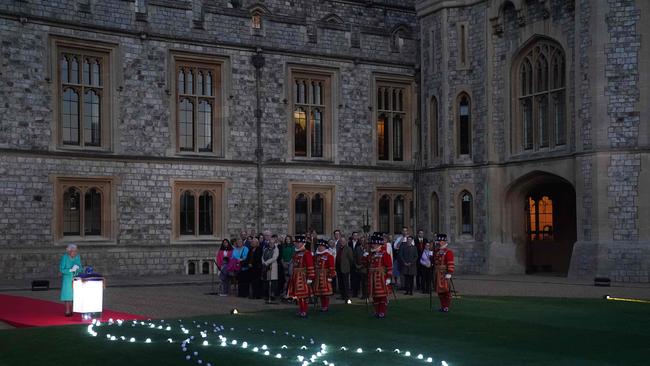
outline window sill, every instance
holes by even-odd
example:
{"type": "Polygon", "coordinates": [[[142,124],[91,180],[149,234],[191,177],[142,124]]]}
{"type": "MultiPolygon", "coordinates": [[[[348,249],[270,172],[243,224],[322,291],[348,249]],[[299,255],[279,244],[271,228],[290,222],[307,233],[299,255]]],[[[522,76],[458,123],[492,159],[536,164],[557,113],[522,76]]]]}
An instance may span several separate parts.
{"type": "Polygon", "coordinates": [[[462,243],[470,243],[475,242],[475,238],[474,238],[473,234],[460,234],[458,238],[457,242],[462,243]]]}
{"type": "Polygon", "coordinates": [[[311,162],[316,163],[333,164],[333,160],[325,158],[318,158],[298,157],[292,157],[291,160],[293,162],[300,162],[298,163],[311,162]]]}
{"type": "Polygon", "coordinates": [[[118,243],[114,240],[109,238],[103,237],[93,237],[69,236],[65,236],[67,237],[60,238],[55,241],[55,246],[65,247],[70,244],[82,244],[85,246],[113,246],[118,243]]]}
{"type": "Polygon", "coordinates": [[[475,163],[472,156],[470,155],[459,155],[461,156],[456,156],[453,160],[452,166],[453,165],[474,165],[475,163]]]}
{"type": "Polygon", "coordinates": [[[215,245],[215,243],[220,244],[222,238],[215,236],[181,236],[171,240],[171,244],[192,245],[215,245]]]}
{"type": "Polygon", "coordinates": [[[414,165],[414,161],[410,160],[399,161],[383,160],[376,160],[376,165],[381,166],[398,166],[402,167],[407,166],[412,166],[414,165]]]}
{"type": "Polygon", "coordinates": [[[187,152],[177,151],[175,155],[181,157],[194,157],[213,158],[224,158],[223,156],[213,152],[187,152]]]}
{"type": "Polygon", "coordinates": [[[538,158],[545,157],[553,157],[562,155],[570,152],[568,145],[562,145],[561,147],[547,148],[540,148],[536,150],[533,149],[521,151],[510,155],[509,160],[521,160],[538,158]]]}
{"type": "Polygon", "coordinates": [[[93,147],[83,146],[85,147],[80,146],[58,145],[55,150],[61,151],[74,152],[79,152],[100,153],[104,153],[109,154],[113,152],[108,148],[106,147],[93,147]]]}

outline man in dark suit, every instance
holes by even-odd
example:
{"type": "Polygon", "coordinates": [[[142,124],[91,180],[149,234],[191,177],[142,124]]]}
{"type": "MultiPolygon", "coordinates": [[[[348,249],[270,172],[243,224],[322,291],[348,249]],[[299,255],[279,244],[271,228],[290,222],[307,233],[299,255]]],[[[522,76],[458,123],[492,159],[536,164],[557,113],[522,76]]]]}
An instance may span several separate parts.
{"type": "Polygon", "coordinates": [[[415,245],[417,249],[418,253],[417,269],[416,282],[416,289],[423,291],[425,287],[422,282],[424,277],[424,267],[420,264],[419,259],[422,255],[425,245],[428,241],[428,239],[424,237],[424,231],[421,229],[417,231],[417,235],[415,239],[415,245]]]}
{"type": "MultiPolygon", "coordinates": [[[[352,297],[356,298],[359,294],[360,284],[360,280],[358,272],[357,274],[356,266],[352,266],[350,274],[352,297]]],[[[360,243],[359,236],[357,232],[353,232],[348,241],[348,245],[352,250],[355,254],[357,245],[361,245],[360,243]]]]}
{"type": "Polygon", "coordinates": [[[339,247],[337,248],[336,263],[336,268],[337,276],[341,298],[346,302],[349,298],[349,291],[350,273],[354,265],[354,255],[352,249],[348,246],[346,241],[341,238],[338,242],[339,247]]]}

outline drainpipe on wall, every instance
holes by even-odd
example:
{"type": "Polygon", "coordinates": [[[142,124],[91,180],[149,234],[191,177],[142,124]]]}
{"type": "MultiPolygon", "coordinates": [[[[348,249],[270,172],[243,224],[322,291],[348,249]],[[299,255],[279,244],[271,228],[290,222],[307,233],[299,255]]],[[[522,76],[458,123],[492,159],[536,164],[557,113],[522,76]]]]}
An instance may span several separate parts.
{"type": "Polygon", "coordinates": [[[256,163],[256,180],[255,182],[257,197],[256,228],[258,233],[262,231],[261,226],[264,215],[263,204],[263,175],[262,168],[263,162],[262,131],[262,125],[261,93],[260,86],[262,74],[262,69],[265,63],[265,59],[262,53],[261,47],[256,49],[256,54],[252,56],[251,61],[255,69],[255,79],[256,101],[255,113],[256,125],[256,132],[257,146],[255,151],[256,163]]]}

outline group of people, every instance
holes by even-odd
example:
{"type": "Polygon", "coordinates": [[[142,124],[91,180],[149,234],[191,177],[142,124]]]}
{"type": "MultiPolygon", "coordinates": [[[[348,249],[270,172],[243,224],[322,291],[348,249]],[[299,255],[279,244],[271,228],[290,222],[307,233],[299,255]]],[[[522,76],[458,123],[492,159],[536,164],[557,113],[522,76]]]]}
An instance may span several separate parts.
{"type": "MultiPolygon", "coordinates": [[[[298,316],[306,317],[309,300],[320,302],[321,311],[329,311],[330,296],[337,291],[343,301],[349,302],[351,296],[373,301],[375,316],[382,318],[386,316],[389,295],[394,292],[394,287],[403,288],[405,295],[413,295],[414,287],[424,293],[435,290],[440,300],[440,311],[448,313],[451,302],[450,280],[455,268],[453,252],[448,249],[447,235],[437,233],[434,241],[426,240],[421,229],[415,237],[409,235],[409,229],[404,227],[401,234],[394,236],[376,232],[370,237],[353,232],[347,241],[340,230],[335,230],[331,240],[319,239],[315,231],[311,230],[305,235],[279,237],[268,230],[257,236],[242,231],[239,237],[232,240],[224,239],[215,257],[221,283],[221,296],[231,295],[231,283],[237,282],[237,296],[258,299],[263,298],[270,302],[280,299],[286,301],[296,301],[299,307],[298,316]]],[[[59,269],[62,276],[61,300],[65,302],[65,316],[72,316],[72,279],[83,271],[76,245],[70,244],[61,259],[59,269]]]]}
{"type": "Polygon", "coordinates": [[[279,237],[268,230],[256,237],[242,231],[239,237],[232,240],[224,239],[216,255],[216,261],[222,288],[221,296],[230,296],[232,282],[237,281],[237,297],[262,298],[272,301],[279,297],[282,301],[296,301],[298,305],[298,315],[306,318],[309,301],[318,301],[322,312],[329,311],[330,296],[337,291],[343,301],[350,302],[350,296],[373,301],[376,318],[386,317],[389,294],[394,293],[394,287],[403,289],[406,295],[413,295],[414,288],[425,293],[435,290],[440,299],[440,312],[448,312],[451,302],[450,279],[455,269],[453,253],[448,247],[446,234],[436,234],[434,241],[426,240],[421,229],[415,238],[409,234],[409,229],[404,227],[401,234],[394,237],[376,232],[370,237],[358,235],[356,231],[346,240],[340,230],[335,230],[331,240],[319,239],[312,229],[305,235],[279,237]]]}
{"type": "Polygon", "coordinates": [[[264,298],[273,302],[277,297],[281,297],[286,287],[285,275],[288,271],[288,264],[294,252],[293,242],[290,236],[284,238],[282,242],[277,235],[272,235],[269,230],[258,236],[248,235],[243,231],[238,238],[230,239],[223,239],[222,243],[216,254],[216,263],[221,284],[220,296],[236,295],[240,297],[248,297],[254,299],[264,298]],[[232,283],[237,283],[237,294],[231,293],[231,287],[232,283]]]}

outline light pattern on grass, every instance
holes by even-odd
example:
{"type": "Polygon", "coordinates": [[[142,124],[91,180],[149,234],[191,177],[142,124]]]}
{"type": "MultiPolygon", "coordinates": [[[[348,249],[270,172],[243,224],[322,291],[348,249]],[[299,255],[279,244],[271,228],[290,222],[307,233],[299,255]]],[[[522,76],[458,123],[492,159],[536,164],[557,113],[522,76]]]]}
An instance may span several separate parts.
{"type": "MultiPolygon", "coordinates": [[[[317,342],[312,338],[286,331],[282,332],[274,330],[268,331],[252,328],[230,328],[214,323],[192,321],[191,325],[186,326],[181,319],[177,324],[171,324],[159,319],[158,323],[151,321],[136,321],[126,322],[120,319],[116,320],[110,319],[106,324],[94,319],[87,329],[89,336],[104,338],[111,342],[178,344],[185,360],[193,364],[212,366],[211,358],[225,349],[229,351],[246,352],[262,357],[286,360],[283,364],[306,366],[313,365],[336,366],[336,363],[346,363],[353,357],[362,357],[370,351],[364,351],[362,347],[357,347],[346,345],[329,345],[317,342]],[[137,327],[147,329],[152,333],[144,339],[139,340],[129,334],[128,329],[137,327]]],[[[393,352],[384,352],[387,363],[391,357],[411,357],[414,363],[419,362],[429,364],[434,363],[434,358],[420,353],[415,356],[408,350],[403,352],[397,347],[393,352]]],[[[442,359],[439,365],[444,366],[450,365],[442,359]]],[[[383,353],[382,348],[376,348],[374,353],[383,353]]]]}

